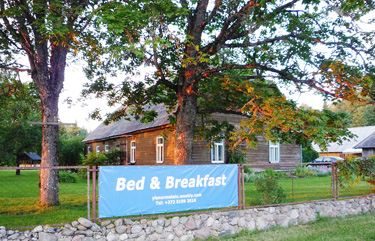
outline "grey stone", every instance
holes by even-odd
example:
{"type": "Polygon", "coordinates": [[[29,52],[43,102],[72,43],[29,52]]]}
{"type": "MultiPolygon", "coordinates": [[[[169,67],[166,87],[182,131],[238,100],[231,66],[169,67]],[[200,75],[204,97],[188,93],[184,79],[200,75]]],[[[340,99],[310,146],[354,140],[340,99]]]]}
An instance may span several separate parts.
{"type": "Polygon", "coordinates": [[[161,226],[157,226],[155,229],[156,233],[161,234],[163,233],[163,227],[161,226]]]}
{"type": "Polygon", "coordinates": [[[180,237],[184,234],[182,229],[179,227],[175,227],[173,230],[176,236],[179,237],[180,237]]]}
{"type": "Polygon", "coordinates": [[[241,217],[238,221],[238,226],[242,228],[246,227],[246,221],[245,217],[241,217]]]}
{"type": "Polygon", "coordinates": [[[78,219],[78,222],[82,225],[88,228],[92,228],[91,227],[93,223],[89,220],[85,218],[82,217],[78,219]]]}
{"type": "Polygon", "coordinates": [[[73,241],[83,241],[81,240],[85,237],[82,235],[76,235],[78,236],[74,236],[72,240],[73,241]]]}
{"type": "Polygon", "coordinates": [[[119,237],[120,235],[110,232],[107,236],[108,237],[106,237],[108,241],[118,241],[119,239],[119,237]]]}
{"type": "Polygon", "coordinates": [[[186,224],[188,220],[188,217],[181,217],[180,220],[180,224],[186,224]]]}
{"type": "Polygon", "coordinates": [[[91,228],[91,229],[93,232],[97,232],[100,231],[100,226],[95,223],[94,222],[91,228]]]}
{"type": "Polygon", "coordinates": [[[6,235],[6,230],[5,229],[1,229],[0,232],[0,238],[6,237],[7,233],[6,235]]]}
{"type": "Polygon", "coordinates": [[[289,215],[291,219],[297,219],[299,215],[296,209],[293,209],[290,214],[291,215],[289,215]]]}
{"type": "Polygon", "coordinates": [[[19,239],[20,235],[19,233],[14,233],[9,236],[8,237],[9,240],[14,240],[19,239]]]}
{"type": "Polygon", "coordinates": [[[161,227],[167,226],[166,223],[166,219],[162,218],[163,219],[159,219],[157,220],[159,225],[163,226],[161,227]]]}
{"type": "Polygon", "coordinates": [[[38,226],[34,228],[32,232],[38,233],[39,232],[43,232],[43,227],[42,226],[38,226]]]}
{"type": "Polygon", "coordinates": [[[127,219],[124,219],[125,224],[128,225],[133,225],[133,221],[131,219],[125,218],[127,219]]]}
{"type": "Polygon", "coordinates": [[[211,217],[209,217],[206,222],[206,226],[211,227],[213,224],[215,220],[211,217]]]}
{"type": "Polygon", "coordinates": [[[111,229],[115,227],[114,224],[110,223],[112,224],[110,224],[105,228],[107,229],[111,229]]]}
{"type": "Polygon", "coordinates": [[[120,240],[124,240],[128,239],[128,234],[124,233],[125,234],[121,234],[119,238],[120,240]]]}
{"type": "Polygon", "coordinates": [[[131,228],[131,232],[134,234],[140,233],[142,230],[143,229],[141,225],[135,225],[131,228]]]}
{"type": "Polygon", "coordinates": [[[115,230],[118,234],[122,234],[126,232],[127,230],[127,226],[121,225],[122,226],[117,226],[115,229],[115,230]]]}
{"type": "Polygon", "coordinates": [[[123,224],[123,220],[122,219],[118,219],[114,221],[115,228],[116,227],[124,225],[123,224]]]}
{"type": "Polygon", "coordinates": [[[180,220],[178,219],[181,219],[177,216],[178,217],[173,217],[171,220],[171,224],[174,228],[175,227],[179,224],[180,220]]]}
{"type": "Polygon", "coordinates": [[[298,219],[298,223],[301,224],[307,224],[309,221],[309,219],[307,215],[303,213],[300,215],[299,215],[298,219]]]}
{"type": "Polygon", "coordinates": [[[255,230],[256,226],[255,220],[253,219],[249,221],[248,221],[246,225],[246,228],[251,231],[255,230]]]}
{"type": "Polygon", "coordinates": [[[195,231],[196,237],[202,239],[206,239],[211,236],[211,231],[208,227],[204,227],[200,229],[195,231]]]}
{"type": "Polygon", "coordinates": [[[67,228],[63,230],[62,234],[65,236],[73,236],[74,232],[74,231],[67,228]]]}
{"type": "Polygon", "coordinates": [[[185,226],[187,231],[189,230],[193,230],[197,228],[196,227],[195,221],[191,215],[190,217],[189,215],[188,220],[185,226]]]}
{"type": "Polygon", "coordinates": [[[220,237],[231,234],[231,231],[230,230],[226,230],[226,231],[221,232],[217,235],[220,237]]]}
{"type": "Polygon", "coordinates": [[[55,231],[56,230],[52,227],[47,227],[47,229],[46,227],[44,231],[48,233],[54,233],[55,231]]]}
{"type": "Polygon", "coordinates": [[[96,241],[96,239],[92,237],[86,237],[81,240],[83,241],[96,241]]]}
{"type": "Polygon", "coordinates": [[[107,225],[111,224],[111,221],[110,220],[106,220],[101,222],[101,226],[104,227],[109,226],[107,225]]]}
{"type": "Polygon", "coordinates": [[[56,236],[55,235],[50,233],[40,232],[39,235],[39,239],[37,240],[42,241],[56,241],[58,240],[56,236]]]}
{"type": "Polygon", "coordinates": [[[77,228],[79,229],[77,230],[87,230],[87,227],[81,224],[79,224],[77,228]]]}
{"type": "Polygon", "coordinates": [[[231,222],[230,224],[233,225],[237,225],[238,223],[238,217],[234,217],[231,222]]]}
{"type": "Polygon", "coordinates": [[[264,230],[268,227],[268,223],[267,222],[264,218],[260,217],[256,219],[256,226],[258,230],[264,230]]]}

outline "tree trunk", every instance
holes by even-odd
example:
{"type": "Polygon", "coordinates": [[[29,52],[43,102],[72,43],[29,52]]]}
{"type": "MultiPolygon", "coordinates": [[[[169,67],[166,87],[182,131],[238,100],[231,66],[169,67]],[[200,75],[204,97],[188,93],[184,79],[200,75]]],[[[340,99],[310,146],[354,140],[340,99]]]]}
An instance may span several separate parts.
{"type": "MultiPolygon", "coordinates": [[[[57,169],[41,169],[39,173],[39,190],[40,188],[39,205],[42,206],[48,206],[55,205],[59,203],[59,178],[57,169]]],[[[42,130],[42,142],[41,167],[51,167],[58,166],[58,125],[43,125],[42,130]]],[[[44,100],[42,99],[42,122],[58,122],[58,95],[51,95],[50,97],[44,100]]]]}
{"type": "Polygon", "coordinates": [[[180,78],[184,79],[179,83],[185,83],[180,87],[178,96],[178,108],[176,121],[175,142],[175,152],[174,150],[175,165],[192,164],[192,155],[194,140],[194,133],[195,121],[197,113],[197,82],[199,82],[195,79],[196,67],[188,68],[180,78]]]}

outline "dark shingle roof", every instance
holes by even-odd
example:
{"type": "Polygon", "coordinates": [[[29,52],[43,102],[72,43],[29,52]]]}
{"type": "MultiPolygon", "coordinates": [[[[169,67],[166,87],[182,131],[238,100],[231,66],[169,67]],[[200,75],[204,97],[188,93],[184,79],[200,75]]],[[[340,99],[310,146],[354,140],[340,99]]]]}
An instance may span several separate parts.
{"type": "Polygon", "coordinates": [[[140,120],[135,120],[133,116],[129,116],[130,121],[123,118],[118,121],[109,123],[111,124],[106,125],[103,123],[101,124],[82,141],[85,142],[89,141],[106,139],[117,136],[129,134],[136,131],[143,130],[151,128],[158,127],[170,124],[169,119],[169,115],[166,111],[164,104],[160,104],[158,105],[150,107],[145,110],[151,111],[149,110],[155,110],[158,114],[154,121],[147,123],[141,123],[140,120]]]}
{"type": "Polygon", "coordinates": [[[356,145],[355,148],[375,148],[375,133],[373,133],[361,142],[356,145]]]}

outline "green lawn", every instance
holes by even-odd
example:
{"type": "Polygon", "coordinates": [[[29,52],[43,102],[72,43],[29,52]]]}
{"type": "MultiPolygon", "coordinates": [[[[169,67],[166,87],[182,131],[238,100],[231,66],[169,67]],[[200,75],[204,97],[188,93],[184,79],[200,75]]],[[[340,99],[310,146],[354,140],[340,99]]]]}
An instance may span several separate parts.
{"type": "Polygon", "coordinates": [[[373,228],[375,225],[375,213],[369,213],[371,214],[360,215],[341,218],[330,219],[326,218],[317,221],[317,222],[285,228],[277,228],[264,231],[244,231],[236,235],[219,238],[212,238],[208,240],[216,240],[220,241],[223,240],[243,241],[247,240],[268,241],[278,240],[287,241],[297,241],[301,240],[308,241],[319,240],[324,241],[328,240],[333,241],[366,240],[375,240],[375,229],[373,228]]]}
{"type": "MultiPolygon", "coordinates": [[[[41,208],[38,207],[39,192],[38,185],[38,170],[22,170],[20,176],[15,176],[15,170],[0,170],[0,226],[13,227],[22,227],[34,225],[55,224],[75,221],[80,217],[87,217],[87,183],[86,179],[78,179],[78,183],[60,183],[60,205],[55,207],[41,208]]],[[[286,202],[292,202],[332,198],[331,178],[329,177],[315,177],[278,179],[279,183],[288,195],[286,202]],[[292,188],[294,192],[293,196],[292,188]]],[[[366,183],[360,183],[357,187],[346,189],[340,188],[340,196],[348,196],[368,194],[372,190],[370,185],[366,183]]],[[[249,206],[252,202],[256,200],[257,193],[253,183],[246,183],[245,187],[246,205],[249,206]]]]}
{"type": "Polygon", "coordinates": [[[38,170],[22,170],[20,176],[15,176],[15,170],[0,170],[0,226],[13,227],[23,227],[32,225],[49,224],[56,224],[70,222],[76,220],[80,217],[87,217],[87,179],[78,179],[78,183],[60,183],[60,191],[59,196],[61,204],[55,207],[39,208],[38,205],[39,196],[38,179],[38,170]]]}
{"type": "MultiPolygon", "coordinates": [[[[324,177],[317,177],[291,178],[284,178],[278,179],[278,183],[284,190],[287,195],[286,202],[296,202],[332,198],[331,176],[324,177]]],[[[373,186],[365,182],[360,182],[357,186],[351,187],[348,185],[339,188],[339,196],[342,197],[355,196],[368,194],[373,192],[373,186]]],[[[256,188],[254,183],[245,183],[245,197],[246,205],[250,205],[256,200],[257,194],[256,188]]]]}

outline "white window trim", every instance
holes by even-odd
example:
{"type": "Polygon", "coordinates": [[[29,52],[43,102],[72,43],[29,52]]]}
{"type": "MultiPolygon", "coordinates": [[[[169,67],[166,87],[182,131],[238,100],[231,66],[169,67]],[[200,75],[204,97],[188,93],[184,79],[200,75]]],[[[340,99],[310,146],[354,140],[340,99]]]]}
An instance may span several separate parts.
{"type": "Polygon", "coordinates": [[[87,150],[87,154],[91,153],[91,146],[88,146],[87,150]]]}
{"type": "Polygon", "coordinates": [[[105,146],[105,152],[108,153],[109,151],[109,145],[107,143],[105,146]]]}
{"type": "Polygon", "coordinates": [[[272,163],[280,163],[280,144],[277,142],[275,143],[271,141],[269,141],[269,162],[272,163]],[[277,156],[277,159],[276,157],[274,161],[273,159],[275,158],[271,158],[273,157],[272,153],[275,148],[276,151],[275,152],[277,156]]]}
{"type": "Polygon", "coordinates": [[[225,161],[225,141],[223,138],[222,140],[218,142],[214,142],[211,148],[211,163],[224,163],[225,161]],[[222,147],[223,151],[222,160],[214,160],[214,151],[215,153],[215,157],[218,158],[219,154],[219,148],[222,147]]]}
{"type": "Polygon", "coordinates": [[[164,163],[164,138],[162,136],[158,136],[157,138],[156,136],[156,163],[164,163]],[[162,140],[162,142],[160,145],[159,140],[162,140]]]}
{"type": "Polygon", "coordinates": [[[130,163],[136,163],[136,142],[134,139],[132,142],[131,140],[130,149],[130,163]],[[134,147],[133,145],[134,142],[134,147]]]}
{"type": "Polygon", "coordinates": [[[100,146],[96,146],[96,153],[99,153],[100,151],[100,146]]]}

